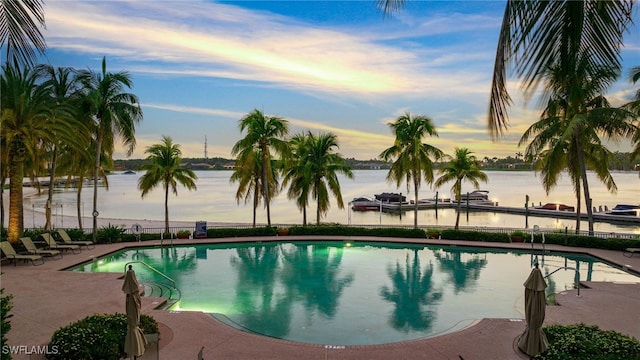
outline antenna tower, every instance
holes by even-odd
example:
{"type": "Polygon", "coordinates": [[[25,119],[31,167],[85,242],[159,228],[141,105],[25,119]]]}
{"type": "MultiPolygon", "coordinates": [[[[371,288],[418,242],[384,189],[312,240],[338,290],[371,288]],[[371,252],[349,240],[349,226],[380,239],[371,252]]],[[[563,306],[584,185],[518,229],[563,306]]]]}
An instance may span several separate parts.
{"type": "Polygon", "coordinates": [[[207,159],[208,159],[207,148],[207,138],[205,134],[204,150],[204,158],[207,159]]]}

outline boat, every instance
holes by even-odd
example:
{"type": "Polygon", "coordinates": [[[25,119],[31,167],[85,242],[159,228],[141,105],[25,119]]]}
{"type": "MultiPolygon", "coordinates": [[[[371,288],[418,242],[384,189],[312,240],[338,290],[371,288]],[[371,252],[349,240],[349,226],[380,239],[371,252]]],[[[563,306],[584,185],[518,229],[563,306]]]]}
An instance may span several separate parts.
{"type": "Polygon", "coordinates": [[[359,197],[353,199],[350,203],[353,210],[360,211],[367,211],[374,210],[378,211],[381,209],[380,204],[382,202],[366,197],[359,197]]]}
{"type": "Polygon", "coordinates": [[[385,193],[377,194],[375,195],[375,199],[384,202],[405,202],[406,200],[406,196],[404,196],[400,193],[389,193],[383,192],[385,193]]]}
{"type": "Polygon", "coordinates": [[[483,190],[476,190],[469,193],[461,194],[460,198],[462,203],[468,202],[469,204],[478,205],[495,205],[497,204],[489,199],[489,191],[483,190]]]}
{"type": "Polygon", "coordinates": [[[471,193],[461,194],[461,201],[484,201],[489,200],[488,195],[489,191],[483,190],[476,190],[472,192],[471,193]]]}
{"type": "Polygon", "coordinates": [[[613,215],[621,215],[640,216],[640,205],[619,204],[606,213],[613,215]]]}
{"type": "Polygon", "coordinates": [[[547,204],[535,207],[535,209],[546,210],[562,211],[575,212],[575,208],[573,206],[569,206],[564,204],[556,203],[545,203],[547,204]]]}

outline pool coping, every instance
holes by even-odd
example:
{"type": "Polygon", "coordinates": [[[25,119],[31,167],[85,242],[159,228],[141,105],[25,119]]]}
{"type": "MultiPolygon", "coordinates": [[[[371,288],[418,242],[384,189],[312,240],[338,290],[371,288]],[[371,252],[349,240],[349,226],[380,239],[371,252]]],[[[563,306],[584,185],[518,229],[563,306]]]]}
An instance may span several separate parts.
{"type": "MultiPolygon", "coordinates": [[[[301,358],[346,359],[380,359],[399,356],[406,358],[427,357],[431,359],[467,359],[480,358],[527,359],[526,355],[519,352],[514,344],[526,326],[522,319],[484,319],[473,325],[455,332],[428,338],[388,344],[345,346],[306,344],[271,338],[234,329],[201,312],[170,312],[156,309],[160,299],[144,298],[142,312],[154,316],[161,326],[160,355],[165,358],[194,358],[203,346],[204,358],[232,358],[297,359],[301,358]]],[[[124,295],[120,292],[121,280],[111,272],[97,276],[93,273],[63,272],[58,271],[127,248],[159,246],[160,240],[135,243],[103,244],[91,249],[83,249],[80,254],[66,254],[61,260],[48,260],[41,267],[24,264],[3,266],[2,284],[6,292],[14,295],[13,328],[8,334],[9,343],[19,345],[45,345],[53,332],[59,327],[97,312],[124,312],[124,295]],[[61,305],[53,306],[49,303],[54,296],[61,305]],[[77,275],[60,275],[69,273],[77,275]]],[[[570,291],[562,295],[563,306],[548,308],[545,324],[559,323],[566,324],[585,322],[597,325],[604,329],[621,331],[639,339],[640,331],[635,324],[625,324],[625,319],[640,307],[640,284],[599,283],[594,289],[582,289],[580,299],[570,291]],[[601,307],[610,304],[612,293],[616,296],[617,306],[601,307]],[[588,314],[597,314],[591,320],[588,314]]],[[[262,237],[173,240],[173,245],[213,244],[220,243],[326,240],[331,241],[359,241],[448,246],[459,246],[521,250],[531,250],[531,244],[396,238],[336,236],[281,236],[277,237],[262,237]]],[[[639,274],[640,256],[627,258],[621,252],[546,244],[546,250],[589,255],[639,274]]],[[[162,240],[164,246],[170,244],[170,240],[162,240]]],[[[152,358],[152,353],[142,358],[152,358]]],[[[13,356],[18,359],[27,357],[13,356]]]]}

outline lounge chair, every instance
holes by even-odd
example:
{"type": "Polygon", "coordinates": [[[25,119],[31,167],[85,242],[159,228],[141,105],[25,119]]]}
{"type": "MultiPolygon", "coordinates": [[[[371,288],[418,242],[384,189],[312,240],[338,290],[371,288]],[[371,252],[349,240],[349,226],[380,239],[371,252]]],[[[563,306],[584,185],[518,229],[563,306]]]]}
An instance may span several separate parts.
{"type": "Polygon", "coordinates": [[[33,242],[30,237],[21,237],[20,240],[26,249],[28,254],[36,255],[49,256],[53,257],[60,256],[62,259],[62,255],[59,250],[43,249],[39,249],[33,242]]]}
{"type": "Polygon", "coordinates": [[[78,245],[82,246],[83,245],[87,247],[87,249],[94,248],[95,244],[91,241],[86,241],[72,240],[70,236],[67,234],[65,230],[57,230],[58,233],[64,244],[78,245]]]}
{"type": "Polygon", "coordinates": [[[639,253],[640,253],[640,248],[628,248],[623,251],[623,255],[627,257],[632,257],[634,254],[639,253]]]}
{"type": "Polygon", "coordinates": [[[0,248],[4,254],[8,259],[12,259],[14,263],[14,266],[17,266],[17,262],[16,260],[20,259],[27,260],[31,261],[33,265],[40,265],[44,264],[44,259],[39,255],[34,255],[18,254],[13,247],[8,241],[2,241],[0,244],[0,248]],[[43,262],[40,264],[36,264],[37,259],[43,262]]]}
{"type": "Polygon", "coordinates": [[[58,244],[50,233],[42,233],[41,235],[43,239],[44,239],[46,243],[48,248],[54,250],[71,250],[74,254],[76,250],[80,251],[80,246],[78,245],[60,244],[58,244]]]}

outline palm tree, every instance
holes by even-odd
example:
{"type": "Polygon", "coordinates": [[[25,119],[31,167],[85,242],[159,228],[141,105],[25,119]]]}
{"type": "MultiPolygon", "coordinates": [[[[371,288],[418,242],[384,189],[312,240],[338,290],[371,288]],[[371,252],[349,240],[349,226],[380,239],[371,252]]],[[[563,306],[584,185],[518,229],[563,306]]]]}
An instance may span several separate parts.
{"type": "Polygon", "coordinates": [[[310,152],[308,138],[303,134],[296,134],[290,139],[289,143],[291,151],[290,156],[285,162],[284,168],[284,176],[282,186],[283,188],[290,184],[287,194],[289,199],[295,199],[297,207],[303,212],[303,226],[307,226],[307,213],[306,209],[309,203],[309,194],[312,180],[308,163],[308,159],[310,152]]]}
{"type": "Polygon", "coordinates": [[[588,216],[589,232],[593,234],[593,213],[586,171],[591,168],[610,191],[615,192],[617,188],[609,171],[609,158],[611,153],[602,143],[600,135],[613,139],[631,136],[636,128],[633,124],[634,114],[623,108],[612,108],[602,93],[607,86],[618,77],[612,69],[602,68],[595,72],[584,56],[578,62],[571,76],[567,76],[561,66],[552,67],[545,72],[545,86],[551,95],[541,120],[532,125],[522,136],[520,145],[524,144],[529,138],[533,138],[527,149],[527,155],[539,154],[538,167],[543,172],[543,184],[547,192],[554,187],[561,171],[566,169],[571,177],[577,197],[577,207],[576,232],[580,226],[580,197],[583,192],[588,216]],[[592,78],[586,75],[589,71],[598,75],[592,78]]]}
{"type": "Polygon", "coordinates": [[[435,182],[434,186],[437,188],[450,181],[455,181],[451,189],[454,193],[457,200],[457,214],[456,218],[455,229],[459,229],[459,221],[461,209],[461,196],[462,182],[466,180],[471,182],[475,189],[479,189],[479,181],[488,182],[488,177],[481,169],[481,165],[472,152],[465,148],[455,148],[455,155],[452,159],[450,156],[450,162],[439,170],[441,175],[435,182]]]}
{"type": "Polygon", "coordinates": [[[83,85],[85,104],[95,123],[95,166],[93,176],[94,185],[93,202],[93,241],[97,241],[97,219],[98,215],[97,206],[98,180],[102,154],[104,150],[111,159],[114,148],[115,137],[120,137],[127,150],[127,156],[131,155],[134,149],[136,141],[135,136],[135,127],[142,119],[143,115],[136,95],[125,92],[125,88],[131,88],[133,84],[130,75],[125,71],[114,73],[106,72],[106,58],[103,57],[101,74],[90,70],[80,71],[77,78],[83,85]]]}
{"type": "Polygon", "coordinates": [[[434,178],[434,161],[439,159],[444,155],[441,150],[429,144],[422,143],[422,139],[426,136],[438,136],[436,129],[431,119],[423,115],[413,116],[408,112],[397,118],[395,122],[388,124],[395,136],[394,145],[383,151],[380,156],[383,160],[388,161],[395,158],[387,176],[387,181],[395,181],[398,187],[404,178],[409,192],[410,183],[413,183],[414,197],[414,227],[417,228],[418,210],[418,193],[422,180],[432,185],[434,178]]]}
{"type": "MultiPolygon", "coordinates": [[[[65,137],[65,142],[75,152],[85,152],[89,138],[88,129],[78,119],[76,115],[77,111],[73,107],[73,102],[76,97],[78,89],[78,83],[74,76],[74,69],[67,67],[63,67],[55,68],[50,65],[41,65],[37,67],[45,81],[43,84],[50,92],[53,105],[51,121],[57,122],[62,121],[69,122],[69,125],[77,129],[73,137],[65,137]]],[[[62,138],[55,135],[52,144],[47,144],[51,152],[50,171],[47,204],[45,211],[46,220],[44,229],[48,231],[51,230],[51,207],[53,199],[53,186],[55,178],[58,155],[58,150],[61,144],[62,138]]]]}
{"type": "Polygon", "coordinates": [[[28,0],[24,1],[6,0],[0,0],[0,44],[2,48],[6,48],[6,63],[17,68],[21,66],[30,67],[34,65],[37,57],[37,55],[33,48],[40,54],[44,54],[46,47],[45,39],[40,31],[39,26],[45,27],[44,8],[42,0],[28,0]]]}
{"type": "Polygon", "coordinates": [[[23,178],[25,174],[25,162],[36,157],[40,144],[53,141],[56,134],[63,135],[73,134],[74,130],[68,127],[67,122],[50,122],[52,105],[48,90],[39,83],[38,71],[27,68],[21,71],[15,67],[5,64],[0,80],[1,92],[1,106],[0,125],[2,142],[7,145],[8,162],[10,182],[10,195],[8,237],[9,241],[15,242],[22,235],[24,227],[23,206],[23,178]]]}
{"type": "Polygon", "coordinates": [[[268,226],[271,226],[270,207],[270,201],[272,193],[271,184],[275,179],[271,178],[276,174],[273,170],[272,163],[272,151],[276,154],[284,155],[287,151],[287,143],[281,138],[288,133],[288,122],[280,117],[266,116],[260,111],[255,109],[239,120],[239,125],[241,132],[246,131],[245,137],[238,141],[232,149],[232,154],[240,159],[249,159],[251,152],[258,148],[260,152],[262,196],[266,205],[268,226]]]}
{"type": "Polygon", "coordinates": [[[306,148],[309,152],[306,157],[305,169],[302,176],[306,173],[308,176],[310,188],[302,193],[310,191],[316,203],[316,224],[320,225],[320,218],[326,214],[330,206],[329,197],[329,190],[336,198],[337,205],[340,209],[344,208],[344,204],[341,193],[339,181],[337,177],[337,173],[343,173],[348,179],[353,179],[353,174],[350,168],[346,166],[344,158],[339,153],[334,153],[334,149],[338,147],[337,138],[335,134],[329,133],[324,133],[314,136],[311,132],[307,132],[306,139],[307,144],[306,148]]]}
{"type": "Polygon", "coordinates": [[[180,145],[173,143],[171,138],[167,136],[163,136],[161,143],[150,146],[145,150],[145,154],[148,154],[147,163],[140,166],[140,170],[146,170],[145,174],[141,176],[138,182],[138,187],[142,192],[142,199],[161,182],[165,193],[165,233],[169,233],[169,222],[168,199],[170,189],[177,196],[177,190],[176,185],[179,183],[190,190],[195,190],[196,186],[194,180],[198,179],[195,173],[191,169],[181,168],[181,154],[180,145]]]}
{"type": "MultiPolygon", "coordinates": [[[[613,69],[617,73],[621,72],[620,52],[623,42],[623,35],[632,23],[633,0],[609,1],[591,0],[577,1],[569,0],[549,1],[543,0],[531,1],[507,0],[498,42],[492,82],[488,118],[489,131],[492,136],[500,135],[508,126],[507,108],[511,103],[511,98],[507,90],[507,69],[512,67],[519,78],[523,78],[522,87],[528,99],[535,93],[546,69],[559,64],[567,73],[571,75],[571,64],[576,62],[579,54],[586,52],[590,54],[589,68],[596,71],[601,66],[613,69]]],[[[394,12],[404,6],[406,0],[378,0],[378,6],[386,13],[394,12]]],[[[592,75],[590,70],[588,76],[592,75]]]]}
{"type": "MultiPolygon", "coordinates": [[[[518,77],[523,79],[522,86],[527,98],[534,94],[544,76],[545,69],[558,66],[568,75],[572,74],[578,59],[585,53],[589,53],[588,62],[584,76],[591,78],[595,77],[601,67],[606,67],[619,74],[621,70],[620,52],[623,42],[623,35],[632,22],[633,0],[617,1],[600,1],[596,0],[574,1],[570,0],[558,1],[528,1],[508,0],[505,11],[498,43],[491,90],[488,124],[492,135],[501,134],[508,126],[507,106],[512,102],[507,90],[507,78],[506,69],[513,66],[518,77]]],[[[543,94],[549,97],[549,88],[543,94]]]]}

